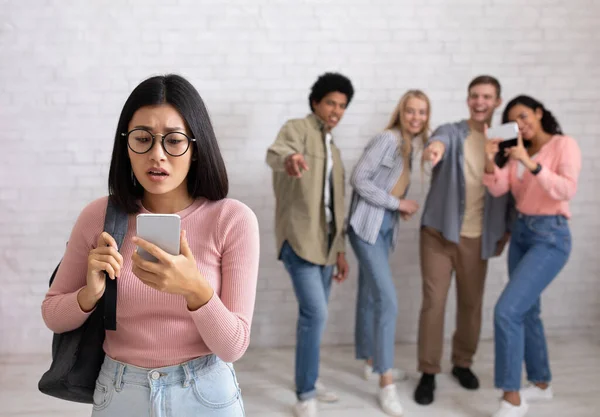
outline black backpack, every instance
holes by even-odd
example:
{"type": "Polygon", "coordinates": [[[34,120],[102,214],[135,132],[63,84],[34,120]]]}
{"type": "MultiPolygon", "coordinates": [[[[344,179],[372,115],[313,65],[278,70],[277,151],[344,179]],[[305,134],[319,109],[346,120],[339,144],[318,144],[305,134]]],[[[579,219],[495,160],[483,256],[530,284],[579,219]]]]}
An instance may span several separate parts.
{"type": "MultiPolygon", "coordinates": [[[[60,334],[54,334],[52,345],[52,362],[49,370],[43,374],[38,384],[38,388],[42,393],[68,401],[92,404],[96,381],[104,359],[103,343],[105,338],[105,330],[116,330],[116,312],[117,290],[116,281],[109,279],[107,274],[105,291],[96,308],[80,328],[60,334]]],[[[129,223],[127,214],[118,209],[109,196],[104,228],[116,241],[120,250],[129,223]]],[[[58,269],[58,265],[49,280],[51,285],[58,269]]]]}

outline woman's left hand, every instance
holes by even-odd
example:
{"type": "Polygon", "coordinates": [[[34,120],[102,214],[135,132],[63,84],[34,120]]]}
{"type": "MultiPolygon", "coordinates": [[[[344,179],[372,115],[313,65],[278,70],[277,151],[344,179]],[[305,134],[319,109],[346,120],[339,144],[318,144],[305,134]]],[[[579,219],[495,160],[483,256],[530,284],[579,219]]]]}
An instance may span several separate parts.
{"type": "Polygon", "coordinates": [[[535,169],[536,165],[532,160],[529,155],[526,148],[524,146],[523,139],[520,131],[517,138],[517,145],[509,148],[505,149],[505,155],[512,159],[520,161],[524,165],[530,170],[535,169]]]}
{"type": "Polygon", "coordinates": [[[197,265],[186,238],[185,231],[180,233],[180,255],[174,256],[167,253],[158,247],[138,237],[132,239],[134,243],[158,259],[158,262],[152,262],[144,259],[135,251],[132,256],[132,271],[143,283],[159,291],[184,296],[188,302],[188,306],[192,309],[192,304],[197,308],[207,303],[213,295],[213,291],[209,284],[199,271],[197,265]]]}

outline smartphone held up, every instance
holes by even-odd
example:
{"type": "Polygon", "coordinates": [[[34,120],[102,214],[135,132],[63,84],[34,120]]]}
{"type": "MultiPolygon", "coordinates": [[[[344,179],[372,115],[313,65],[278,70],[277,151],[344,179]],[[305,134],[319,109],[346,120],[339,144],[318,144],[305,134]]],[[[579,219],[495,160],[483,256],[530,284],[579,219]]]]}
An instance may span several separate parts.
{"type": "MultiPolygon", "coordinates": [[[[491,127],[487,129],[487,138],[490,140],[502,140],[499,144],[499,150],[495,157],[495,162],[498,167],[502,168],[508,160],[508,158],[505,154],[506,149],[516,146],[518,143],[519,128],[517,122],[509,122],[497,126],[491,127]]],[[[530,146],[530,141],[524,141],[524,145],[526,148],[530,146]]]]}
{"type": "MultiPolygon", "coordinates": [[[[172,255],[180,255],[180,240],[181,220],[179,215],[175,214],[155,214],[145,213],[137,215],[136,220],[137,236],[142,239],[157,246],[164,251],[172,255]]],[[[138,246],[137,251],[142,258],[149,261],[154,262],[158,261],[155,257],[142,248],[138,246]]]]}

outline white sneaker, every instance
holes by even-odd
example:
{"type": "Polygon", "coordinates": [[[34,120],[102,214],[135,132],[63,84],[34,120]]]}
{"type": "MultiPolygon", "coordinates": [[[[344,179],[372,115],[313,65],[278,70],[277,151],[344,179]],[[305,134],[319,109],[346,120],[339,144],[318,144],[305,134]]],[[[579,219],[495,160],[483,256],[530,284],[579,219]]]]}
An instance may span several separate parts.
{"type": "Polygon", "coordinates": [[[521,405],[517,406],[513,405],[503,399],[500,404],[500,408],[494,413],[492,417],[524,417],[528,410],[528,405],[523,397],[521,400],[521,405]]]}
{"type": "Polygon", "coordinates": [[[334,392],[328,389],[317,379],[315,386],[317,397],[318,400],[325,403],[330,403],[337,402],[339,399],[338,395],[334,392]]]}
{"type": "MultiPolygon", "coordinates": [[[[377,379],[379,375],[373,372],[373,367],[367,363],[365,363],[363,371],[363,378],[366,380],[372,380],[377,379]]],[[[393,380],[397,381],[401,381],[405,380],[409,377],[406,372],[400,369],[394,368],[391,369],[393,380]]]]}
{"type": "Polygon", "coordinates": [[[318,417],[317,403],[314,398],[309,400],[303,401],[299,401],[295,404],[294,409],[294,413],[295,417],[318,417]]]}
{"type": "Polygon", "coordinates": [[[395,384],[391,384],[379,389],[378,396],[379,402],[383,412],[391,416],[397,417],[401,417],[403,414],[403,409],[399,399],[395,384]]]}
{"type": "Polygon", "coordinates": [[[521,397],[526,399],[529,402],[544,401],[553,399],[553,391],[551,386],[549,386],[545,389],[542,389],[532,383],[521,390],[520,393],[521,397]]]}

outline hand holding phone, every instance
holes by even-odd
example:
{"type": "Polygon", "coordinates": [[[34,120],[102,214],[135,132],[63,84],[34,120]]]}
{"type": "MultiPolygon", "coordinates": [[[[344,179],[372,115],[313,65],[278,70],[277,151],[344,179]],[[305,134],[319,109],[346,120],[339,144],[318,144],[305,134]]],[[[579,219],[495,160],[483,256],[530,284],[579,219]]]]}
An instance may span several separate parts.
{"type": "Polygon", "coordinates": [[[498,153],[500,148],[499,147],[499,143],[502,142],[498,139],[491,139],[486,141],[485,147],[485,151],[487,158],[489,161],[493,161],[495,157],[498,153]]]}
{"type": "Polygon", "coordinates": [[[519,131],[518,124],[515,122],[510,122],[492,127],[486,129],[486,135],[489,140],[499,140],[502,142],[511,141],[515,141],[514,145],[515,147],[519,131]]]}
{"type": "MultiPolygon", "coordinates": [[[[486,145],[486,154],[490,159],[490,154],[495,150],[496,152],[491,157],[499,168],[503,168],[508,160],[507,149],[514,147],[518,145],[519,129],[517,122],[510,122],[494,127],[486,128],[485,135],[488,140],[489,141],[486,145]],[[496,145],[490,145],[489,142],[493,143],[496,145]]],[[[524,141],[527,148],[530,144],[530,141],[524,141]]]]}
{"type": "Polygon", "coordinates": [[[195,310],[208,302],[211,298],[214,292],[207,280],[199,271],[198,266],[188,242],[186,232],[181,230],[181,220],[177,214],[139,214],[137,218],[137,236],[132,239],[138,246],[137,252],[132,256],[132,270],[135,276],[148,286],[162,292],[180,295],[186,299],[188,309],[195,310]]]}
{"type": "MultiPolygon", "coordinates": [[[[140,238],[158,247],[169,254],[176,255],[180,255],[180,236],[181,220],[178,214],[139,214],[136,219],[137,235],[140,238]]],[[[142,258],[149,261],[158,262],[157,258],[152,255],[142,248],[138,246],[137,251],[142,258]]]]}

